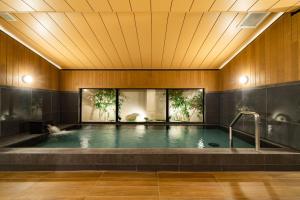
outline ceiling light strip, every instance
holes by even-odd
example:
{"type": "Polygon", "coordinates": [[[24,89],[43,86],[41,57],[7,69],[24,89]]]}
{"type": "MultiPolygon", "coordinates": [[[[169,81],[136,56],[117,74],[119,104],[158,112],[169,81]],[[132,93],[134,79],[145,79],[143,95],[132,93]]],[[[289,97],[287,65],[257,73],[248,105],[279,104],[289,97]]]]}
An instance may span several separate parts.
{"type": "Polygon", "coordinates": [[[278,13],[267,23],[257,32],[252,36],[250,40],[249,40],[245,43],[231,56],[218,68],[221,69],[224,67],[234,58],[244,49],[252,42],[263,32],[279,18],[284,14],[284,12],[280,12],[278,13]]]}
{"type": "Polygon", "coordinates": [[[60,69],[62,69],[59,65],[55,63],[41,53],[35,49],[28,45],[20,39],[5,28],[4,27],[0,25],[0,30],[2,31],[20,43],[32,51],[40,56],[44,59],[46,60],[57,68],[60,69]]]}

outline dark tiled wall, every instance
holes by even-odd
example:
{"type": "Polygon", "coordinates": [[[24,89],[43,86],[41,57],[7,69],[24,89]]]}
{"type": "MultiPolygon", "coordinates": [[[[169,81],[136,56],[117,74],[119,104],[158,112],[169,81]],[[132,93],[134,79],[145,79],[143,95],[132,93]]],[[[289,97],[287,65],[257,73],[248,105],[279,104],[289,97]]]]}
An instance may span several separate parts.
{"type": "MultiPolygon", "coordinates": [[[[0,124],[1,128],[0,136],[5,136],[25,132],[29,130],[28,122],[34,120],[42,120],[57,123],[66,124],[79,123],[79,92],[60,92],[43,90],[29,89],[22,89],[6,87],[2,87],[0,90],[1,118],[1,122],[0,124]]],[[[206,115],[205,122],[208,124],[219,124],[219,101],[220,93],[206,93],[205,98],[205,111],[206,115]]]]}
{"type": "MultiPolygon", "coordinates": [[[[300,149],[300,83],[292,83],[290,84],[278,85],[270,87],[250,89],[229,91],[224,92],[220,94],[220,125],[224,126],[228,126],[230,122],[238,112],[239,110],[243,109],[258,112],[261,116],[261,133],[262,137],[271,141],[298,149],[300,149]]],[[[243,117],[238,124],[234,125],[236,129],[253,134],[254,134],[253,118],[249,117],[243,117]]]]}
{"type": "Polygon", "coordinates": [[[205,123],[208,124],[213,124],[218,125],[220,121],[220,93],[216,93],[212,92],[210,93],[206,93],[205,96],[205,123]]]}
{"type": "Polygon", "coordinates": [[[74,124],[79,122],[79,113],[80,107],[79,109],[80,104],[79,99],[79,93],[77,92],[61,92],[59,93],[60,99],[61,113],[60,117],[62,125],[63,124],[74,124]]]}
{"type": "Polygon", "coordinates": [[[1,110],[0,117],[0,137],[12,135],[29,131],[29,121],[37,121],[41,120],[56,123],[60,123],[60,111],[59,94],[55,91],[42,90],[32,89],[25,89],[6,87],[0,87],[0,112],[1,110]]]}

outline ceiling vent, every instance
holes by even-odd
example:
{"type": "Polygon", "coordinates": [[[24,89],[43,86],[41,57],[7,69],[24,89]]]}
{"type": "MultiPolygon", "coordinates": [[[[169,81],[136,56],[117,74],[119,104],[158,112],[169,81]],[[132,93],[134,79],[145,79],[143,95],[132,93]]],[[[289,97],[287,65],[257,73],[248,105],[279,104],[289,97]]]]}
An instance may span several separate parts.
{"type": "Polygon", "coordinates": [[[265,12],[250,12],[252,13],[248,13],[244,18],[239,25],[240,28],[255,28],[271,13],[265,12]]]}
{"type": "Polygon", "coordinates": [[[0,13],[0,16],[7,21],[16,21],[16,18],[10,14],[8,13],[2,13],[4,12],[0,13]]]}

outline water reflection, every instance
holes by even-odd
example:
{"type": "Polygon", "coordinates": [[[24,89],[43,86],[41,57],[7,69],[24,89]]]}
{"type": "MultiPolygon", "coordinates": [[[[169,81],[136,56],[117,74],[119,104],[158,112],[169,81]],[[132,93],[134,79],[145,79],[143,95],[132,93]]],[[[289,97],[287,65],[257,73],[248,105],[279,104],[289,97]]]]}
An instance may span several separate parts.
{"type": "MultiPolygon", "coordinates": [[[[121,126],[118,128],[113,125],[104,125],[100,126],[84,126],[82,129],[70,131],[70,133],[63,135],[59,137],[51,136],[44,142],[36,145],[40,147],[61,147],[59,148],[68,147],[91,148],[200,148],[211,147],[209,144],[214,143],[219,144],[213,147],[228,147],[228,134],[220,129],[204,129],[200,127],[192,126],[171,126],[168,130],[166,126],[147,126],[141,125],[133,126],[121,126]]],[[[254,146],[238,138],[234,138],[235,147],[241,147],[250,148],[254,146]]]]}
{"type": "Polygon", "coordinates": [[[89,148],[90,147],[89,142],[91,138],[91,135],[89,134],[81,134],[80,137],[80,147],[83,148],[89,148]]]}
{"type": "Polygon", "coordinates": [[[204,142],[202,138],[201,138],[198,143],[198,148],[204,148],[204,142]]]}

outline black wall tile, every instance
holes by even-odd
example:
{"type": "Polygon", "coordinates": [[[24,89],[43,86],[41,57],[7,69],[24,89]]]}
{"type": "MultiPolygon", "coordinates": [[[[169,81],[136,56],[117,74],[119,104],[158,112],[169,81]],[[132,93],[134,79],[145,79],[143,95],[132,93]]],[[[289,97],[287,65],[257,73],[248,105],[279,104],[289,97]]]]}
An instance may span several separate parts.
{"type": "Polygon", "coordinates": [[[60,123],[59,98],[58,92],[54,91],[41,90],[33,89],[21,89],[9,87],[2,87],[0,90],[0,109],[1,113],[0,118],[1,121],[0,126],[0,136],[8,136],[29,131],[29,121],[36,120],[44,120],[53,122],[60,123]]]}
{"type": "MultiPolygon", "coordinates": [[[[294,84],[277,85],[270,87],[249,89],[230,91],[223,92],[220,97],[220,125],[224,126],[228,126],[233,117],[234,113],[241,109],[254,111],[260,114],[261,118],[261,137],[282,145],[288,146],[293,148],[300,149],[300,84],[294,84]]],[[[240,119],[240,124],[235,125],[235,129],[237,129],[254,135],[254,120],[252,116],[247,116],[240,119]]]]}
{"type": "Polygon", "coordinates": [[[0,88],[0,138],[2,134],[2,130],[1,132],[2,128],[2,123],[1,123],[3,119],[2,116],[3,118],[2,113],[2,109],[1,111],[2,105],[1,101],[2,102],[1,98],[2,100],[1,96],[2,92],[2,88],[0,88]]]}
{"type": "Polygon", "coordinates": [[[280,121],[296,123],[300,124],[300,84],[298,85],[286,85],[278,87],[272,87],[267,89],[267,97],[268,111],[267,113],[268,121],[280,121]]]}
{"type": "Polygon", "coordinates": [[[30,115],[31,117],[31,90],[27,89],[14,89],[12,90],[13,94],[13,101],[9,103],[13,103],[12,108],[13,106],[13,114],[17,116],[15,117],[18,119],[27,120],[30,115]]]}
{"type": "MultiPolygon", "coordinates": [[[[229,126],[229,125],[236,115],[238,114],[239,110],[242,106],[242,92],[240,91],[231,91],[229,92],[225,92],[221,94],[220,101],[220,108],[221,112],[220,117],[220,124],[223,126],[229,126]]],[[[239,130],[243,127],[243,124],[242,119],[235,124],[235,128],[239,130]]]]}
{"type": "MultiPolygon", "coordinates": [[[[251,89],[243,90],[242,93],[243,100],[242,101],[242,106],[244,110],[247,110],[256,112],[260,115],[261,123],[261,136],[264,137],[266,136],[266,115],[267,101],[266,103],[267,96],[267,92],[265,88],[261,88],[263,89],[251,89]]],[[[241,130],[243,131],[254,135],[255,130],[254,127],[254,120],[253,116],[245,116],[243,119],[243,127],[241,130]]]]}
{"type": "Polygon", "coordinates": [[[205,123],[210,124],[219,124],[220,122],[220,93],[206,93],[205,96],[205,123]]]}
{"type": "Polygon", "coordinates": [[[52,95],[52,111],[55,112],[60,112],[60,97],[59,92],[53,92],[51,93],[52,95]]]}
{"type": "Polygon", "coordinates": [[[69,124],[78,123],[79,121],[79,93],[77,92],[60,92],[60,109],[61,113],[60,117],[61,119],[61,123],[65,124],[69,124]]]}

